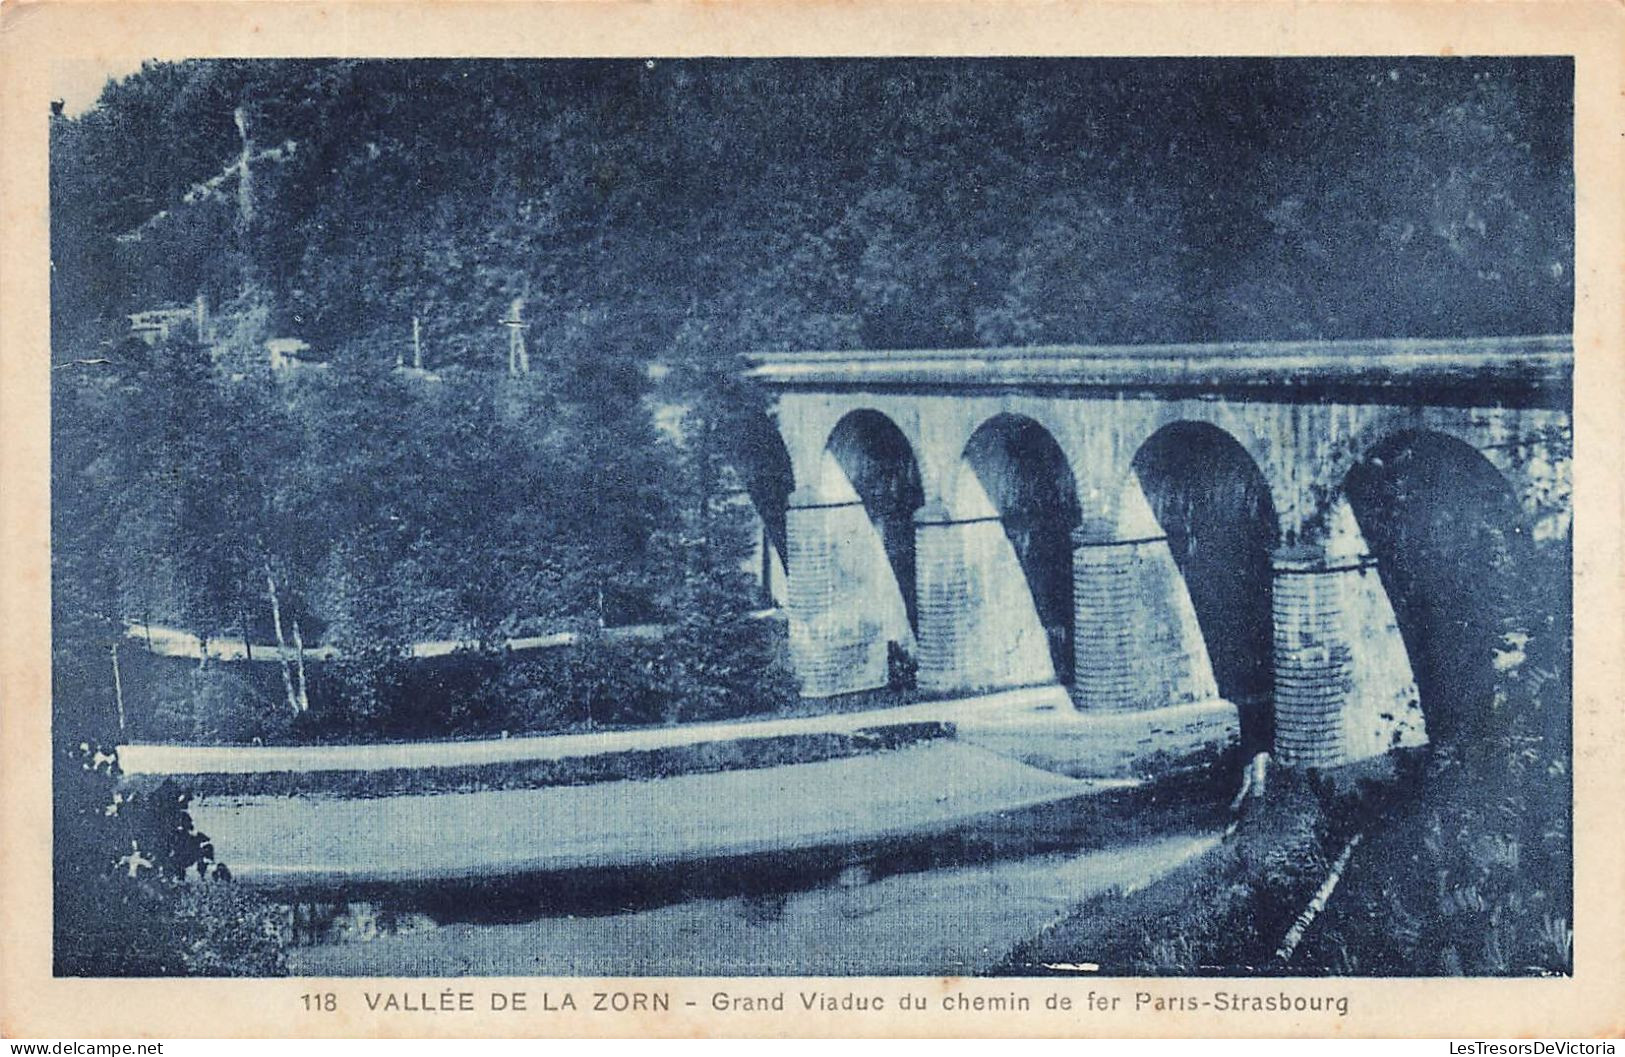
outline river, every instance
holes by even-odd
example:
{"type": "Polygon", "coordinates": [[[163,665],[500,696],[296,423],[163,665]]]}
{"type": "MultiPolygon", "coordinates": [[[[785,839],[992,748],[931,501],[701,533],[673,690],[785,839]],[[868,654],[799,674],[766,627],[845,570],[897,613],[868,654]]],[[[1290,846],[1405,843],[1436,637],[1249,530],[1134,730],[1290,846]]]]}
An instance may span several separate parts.
{"type": "Polygon", "coordinates": [[[1018,943],[1035,935],[1081,900],[1115,889],[1129,893],[1215,847],[1220,839],[1215,829],[1187,829],[1100,847],[885,872],[863,865],[815,876],[807,887],[718,894],[597,907],[574,905],[570,912],[454,905],[392,916],[383,932],[376,930],[370,906],[357,918],[348,918],[349,934],[290,951],[290,970],[297,975],[491,975],[546,976],[697,975],[971,975],[997,967],[1018,943]]]}

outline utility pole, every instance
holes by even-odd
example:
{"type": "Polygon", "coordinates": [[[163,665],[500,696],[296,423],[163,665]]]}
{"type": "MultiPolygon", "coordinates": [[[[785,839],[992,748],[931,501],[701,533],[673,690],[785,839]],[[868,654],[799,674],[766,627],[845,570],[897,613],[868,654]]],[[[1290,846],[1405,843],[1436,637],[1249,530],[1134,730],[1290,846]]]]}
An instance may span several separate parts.
{"type": "Polygon", "coordinates": [[[423,370],[423,360],[421,339],[420,320],[418,316],[414,314],[412,323],[413,367],[418,370],[423,370]]]}
{"type": "Polygon", "coordinates": [[[253,653],[250,634],[250,621],[246,610],[239,607],[239,612],[240,622],[242,627],[246,658],[249,663],[253,661],[253,653]]]}
{"type": "Polygon", "coordinates": [[[528,374],[530,370],[529,356],[524,337],[524,331],[528,325],[522,318],[524,297],[516,297],[512,303],[509,316],[501,321],[503,325],[509,328],[508,369],[510,375],[528,374]]]}

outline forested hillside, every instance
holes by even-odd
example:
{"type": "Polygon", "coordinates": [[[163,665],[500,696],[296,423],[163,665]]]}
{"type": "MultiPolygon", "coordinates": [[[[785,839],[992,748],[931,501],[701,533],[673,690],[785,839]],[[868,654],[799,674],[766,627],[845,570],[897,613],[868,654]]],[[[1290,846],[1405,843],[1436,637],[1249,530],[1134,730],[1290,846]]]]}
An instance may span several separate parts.
{"type": "Polygon", "coordinates": [[[325,344],[402,345],[419,315],[431,365],[499,363],[502,316],[513,297],[527,297],[534,345],[561,359],[713,358],[746,349],[1566,332],[1571,297],[1572,187],[1567,61],[1420,60],[1274,61],[799,61],[204,62],[152,66],[108,89],[97,109],[55,125],[53,242],[59,334],[167,299],[227,304],[250,287],[270,308],[273,328],[325,344]],[[252,212],[242,233],[235,181],[188,205],[182,197],[244,154],[250,154],[252,212]]]}
{"type": "MultiPolygon", "coordinates": [[[[728,480],[752,397],[733,381],[739,352],[762,349],[1566,332],[1574,287],[1566,61],[342,61],[149,63],[81,115],[51,118],[57,641],[115,642],[123,620],[158,620],[211,636],[235,631],[294,650],[317,640],[387,654],[416,637],[504,635],[739,612],[753,601],[737,570],[749,541],[728,480]],[[150,346],[129,336],[131,312],[202,301],[209,319],[150,346]],[[320,366],[271,367],[263,350],[267,338],[300,339],[320,366]],[[690,407],[683,444],[656,428],[657,405],[690,407]],[[526,362],[515,368],[509,337],[522,320],[526,362]]],[[[285,698],[301,712],[306,672],[283,664],[285,698]]]]}

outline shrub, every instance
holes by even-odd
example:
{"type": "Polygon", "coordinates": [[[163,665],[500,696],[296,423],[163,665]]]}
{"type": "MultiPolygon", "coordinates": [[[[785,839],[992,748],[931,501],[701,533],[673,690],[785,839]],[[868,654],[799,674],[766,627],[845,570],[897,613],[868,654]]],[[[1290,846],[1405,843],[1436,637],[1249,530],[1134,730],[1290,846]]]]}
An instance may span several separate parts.
{"type": "Polygon", "coordinates": [[[918,683],[918,663],[915,657],[898,641],[888,641],[888,689],[906,692],[916,690],[918,683]]]}
{"type": "Polygon", "coordinates": [[[216,862],[207,837],[195,830],[188,809],[190,796],[167,780],[148,792],[117,788],[117,758],[88,743],[59,749],[56,761],[54,859],[54,959],[57,976],[272,975],[286,973],[278,911],[257,897],[229,884],[229,869],[216,862]]]}
{"type": "Polygon", "coordinates": [[[713,720],[771,713],[797,700],[799,690],[789,659],[786,629],[778,622],[737,617],[717,622],[697,620],[681,625],[677,633],[667,639],[671,693],[675,703],[675,720],[713,720]]]}

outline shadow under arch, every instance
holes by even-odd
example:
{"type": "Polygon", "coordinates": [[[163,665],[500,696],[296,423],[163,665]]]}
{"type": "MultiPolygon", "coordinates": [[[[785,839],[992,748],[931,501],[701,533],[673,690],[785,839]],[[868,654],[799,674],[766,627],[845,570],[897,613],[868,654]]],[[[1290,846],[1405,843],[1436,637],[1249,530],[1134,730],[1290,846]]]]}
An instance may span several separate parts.
{"type": "Polygon", "coordinates": [[[845,414],[832,429],[824,450],[833,458],[862,503],[880,538],[903,601],[909,627],[918,630],[914,512],[924,503],[920,470],[912,446],[903,432],[886,414],[870,409],[859,409],[845,414]]]}
{"type": "Polygon", "coordinates": [[[1142,444],[1132,462],[1133,476],[1163,534],[1188,593],[1211,663],[1219,694],[1239,707],[1244,749],[1250,753],[1271,750],[1274,734],[1273,711],[1270,706],[1273,687],[1272,553],[1279,540],[1279,521],[1267,480],[1247,448],[1222,428],[1205,422],[1179,421],[1161,427],[1142,444]]]}
{"type": "Polygon", "coordinates": [[[1018,558],[1047,641],[1057,681],[1071,683],[1074,667],[1073,549],[1072,533],[1082,518],[1072,466],[1052,434],[1035,420],[1006,412],[984,422],[965,445],[962,461],[971,470],[994,509],[1018,558]]]}
{"type": "Polygon", "coordinates": [[[1496,654],[1508,645],[1528,640],[1531,612],[1524,596],[1532,585],[1524,577],[1533,556],[1529,521],[1508,481],[1480,450],[1455,437],[1433,431],[1401,431],[1374,444],[1347,474],[1343,490],[1389,597],[1412,668],[1430,741],[1441,744],[1487,730],[1496,698],[1496,654]]]}
{"type": "Polygon", "coordinates": [[[789,498],[796,485],[792,461],[782,436],[773,420],[763,411],[744,413],[734,425],[728,457],[761,523],[765,545],[760,548],[761,567],[757,574],[761,585],[763,605],[774,605],[774,565],[782,567],[787,551],[787,515],[789,498]]]}
{"type": "Polygon", "coordinates": [[[791,457],[780,433],[773,421],[764,412],[743,416],[737,426],[730,456],[751,501],[762,521],[769,540],[781,556],[785,552],[787,541],[787,518],[788,500],[796,485],[791,457]]]}

